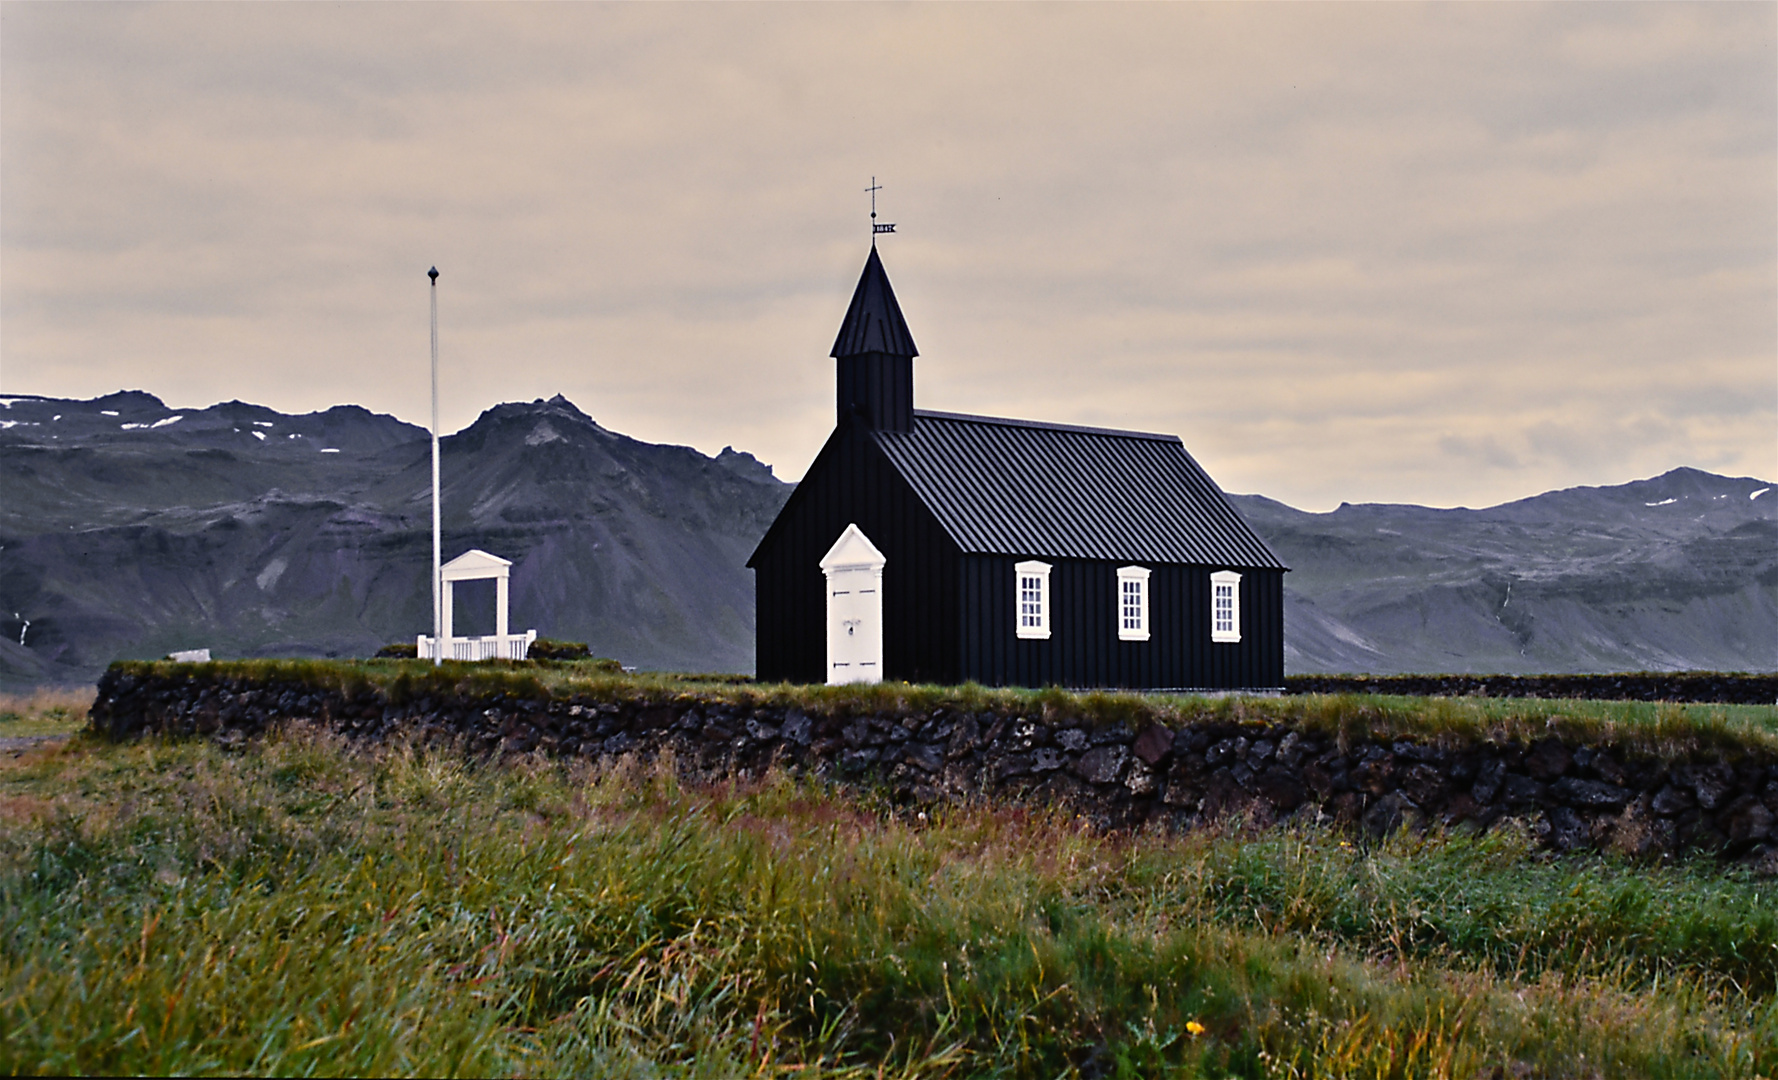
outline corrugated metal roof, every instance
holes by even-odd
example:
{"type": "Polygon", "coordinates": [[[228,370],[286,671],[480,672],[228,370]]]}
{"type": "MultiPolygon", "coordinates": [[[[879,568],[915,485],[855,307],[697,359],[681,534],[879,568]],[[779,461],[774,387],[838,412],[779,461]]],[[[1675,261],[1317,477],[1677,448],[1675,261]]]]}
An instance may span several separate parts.
{"type": "Polygon", "coordinates": [[[1180,563],[1251,568],[1285,568],[1263,541],[1250,529],[1176,436],[1070,426],[917,410],[911,432],[873,431],[871,435],[964,552],[1180,563]]]}
{"type": "Polygon", "coordinates": [[[836,358],[874,352],[910,357],[919,355],[874,244],[873,245],[831,353],[836,358]]]}

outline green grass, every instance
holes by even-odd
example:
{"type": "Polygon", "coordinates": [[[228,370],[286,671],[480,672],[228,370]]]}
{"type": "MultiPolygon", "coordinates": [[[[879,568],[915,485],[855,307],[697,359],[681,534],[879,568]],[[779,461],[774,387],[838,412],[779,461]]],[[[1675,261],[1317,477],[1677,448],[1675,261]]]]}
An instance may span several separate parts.
{"type": "Polygon", "coordinates": [[[445,693],[554,697],[587,694],[607,700],[669,701],[686,695],[748,706],[793,704],[815,712],[953,709],[1041,715],[1052,719],[1136,728],[1151,723],[1237,722],[1274,723],[1334,734],[1345,740],[1406,736],[1442,740],[1529,740],[1555,733],[1573,740],[1671,756],[1697,749],[1778,754],[1778,706],[1488,698],[1431,698],[1383,695],[1310,695],[1208,698],[1107,691],[1083,692],[891,683],[837,687],[724,681],[723,677],[612,671],[606,661],[447,663],[441,666],[414,660],[253,660],[182,666],[165,662],[124,662],[116,666],[133,673],[199,673],[232,678],[291,680],[351,692],[376,689],[398,701],[445,693]]]}
{"type": "Polygon", "coordinates": [[[482,765],[440,749],[351,746],[325,734],[295,729],[232,753],[202,741],[113,744],[82,737],[0,762],[0,1072],[697,1076],[1447,1076],[1741,1076],[1778,1072],[1778,908],[1773,885],[1706,862],[1659,868],[1598,856],[1551,858],[1518,837],[1401,837],[1374,849],[1321,830],[1104,835],[1061,814],[961,806],[918,816],[777,775],[747,786],[681,787],[669,767],[593,769],[537,759],[482,765]]]}
{"type": "Polygon", "coordinates": [[[94,698],[91,690],[43,688],[28,694],[0,694],[0,738],[71,736],[85,726],[89,707],[94,698]]]}

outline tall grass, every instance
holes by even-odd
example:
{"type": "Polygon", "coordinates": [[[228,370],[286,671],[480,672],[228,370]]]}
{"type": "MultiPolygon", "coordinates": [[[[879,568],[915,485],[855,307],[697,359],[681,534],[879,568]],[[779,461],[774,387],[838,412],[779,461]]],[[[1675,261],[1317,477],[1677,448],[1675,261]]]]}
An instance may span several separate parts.
{"type": "Polygon", "coordinates": [[[42,687],[27,693],[0,693],[0,738],[66,735],[72,734],[85,724],[94,696],[92,689],[42,687]]]}
{"type": "Polygon", "coordinates": [[[1362,948],[1374,955],[1449,961],[1511,979],[1549,974],[1607,978],[1623,988],[1647,988],[1677,979],[1767,998],[1778,990],[1778,881],[1758,881],[1742,868],[1725,869],[1706,855],[1682,866],[1658,867],[1609,858],[1550,858],[1520,829],[1507,826],[1482,837],[1399,834],[1380,847],[1362,849],[1314,828],[1273,831],[1235,839],[1220,834],[1185,836],[1157,851],[1141,850],[1121,876],[1124,887],[1152,890],[1154,903],[1185,905],[1216,921],[1362,948]]]}
{"type": "Polygon", "coordinates": [[[0,763],[0,1070],[14,1072],[351,1074],[1373,1076],[1571,1075],[1753,1076],[1778,1070],[1778,1019],[1769,975],[1774,933],[1771,885],[1702,865],[1652,870],[1598,856],[1553,860],[1512,839],[1406,838],[1367,851],[1324,832],[1102,835],[1061,814],[957,807],[919,817],[778,776],[750,785],[683,788],[669,765],[596,770],[535,760],[489,765],[440,749],[350,747],[321,732],[292,731],[235,753],[202,743],[72,741],[0,763]]]}

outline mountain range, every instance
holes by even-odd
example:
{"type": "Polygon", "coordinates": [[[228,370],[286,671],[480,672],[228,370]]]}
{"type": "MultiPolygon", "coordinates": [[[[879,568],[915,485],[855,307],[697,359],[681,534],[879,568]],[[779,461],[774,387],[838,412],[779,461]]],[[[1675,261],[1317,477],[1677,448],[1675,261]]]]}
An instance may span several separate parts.
{"type": "Polygon", "coordinates": [[[1570,488],[1483,509],[1434,509],[1409,505],[1343,505],[1329,513],[1306,513],[1259,496],[1231,496],[1238,510],[1294,571],[1286,577],[1286,672],[1322,672],[1510,674],[1689,670],[1778,671],[1778,494],[1768,482],[1679,468],[1659,476],[1616,486],[1570,488]]]}
{"type": "MultiPolygon", "coordinates": [[[[92,681],[110,660],[208,646],[216,656],[361,656],[430,628],[430,443],[425,429],[351,405],[295,416],[240,402],[181,410],[133,390],[85,401],[24,396],[0,399],[0,686],[92,681]]],[[[1778,670],[1778,496],[1765,481],[1679,469],[1627,485],[1562,490],[1482,510],[1368,504],[1309,514],[1257,495],[1230,499],[1293,571],[1286,579],[1287,672],[1552,672],[1660,669],[1778,670]]],[[[512,627],[591,644],[595,653],[654,670],[750,671],[753,657],[753,581],[744,561],[793,488],[749,454],[645,443],[611,431],[561,397],[496,406],[441,443],[445,558],[474,546],[512,560],[512,627]]],[[[455,621],[460,633],[492,632],[492,583],[459,587],[455,621]]]]}

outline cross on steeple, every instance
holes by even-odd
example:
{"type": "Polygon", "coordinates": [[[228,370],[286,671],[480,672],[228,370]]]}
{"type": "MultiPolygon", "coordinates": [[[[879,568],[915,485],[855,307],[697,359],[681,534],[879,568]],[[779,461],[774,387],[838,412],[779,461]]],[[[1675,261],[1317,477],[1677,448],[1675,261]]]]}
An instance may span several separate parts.
{"type": "Polygon", "coordinates": [[[865,189],[871,195],[871,211],[870,216],[872,220],[873,247],[875,242],[874,237],[879,234],[893,233],[896,227],[894,223],[877,224],[876,220],[877,216],[876,203],[876,192],[883,189],[872,176],[872,186],[865,189]]]}

